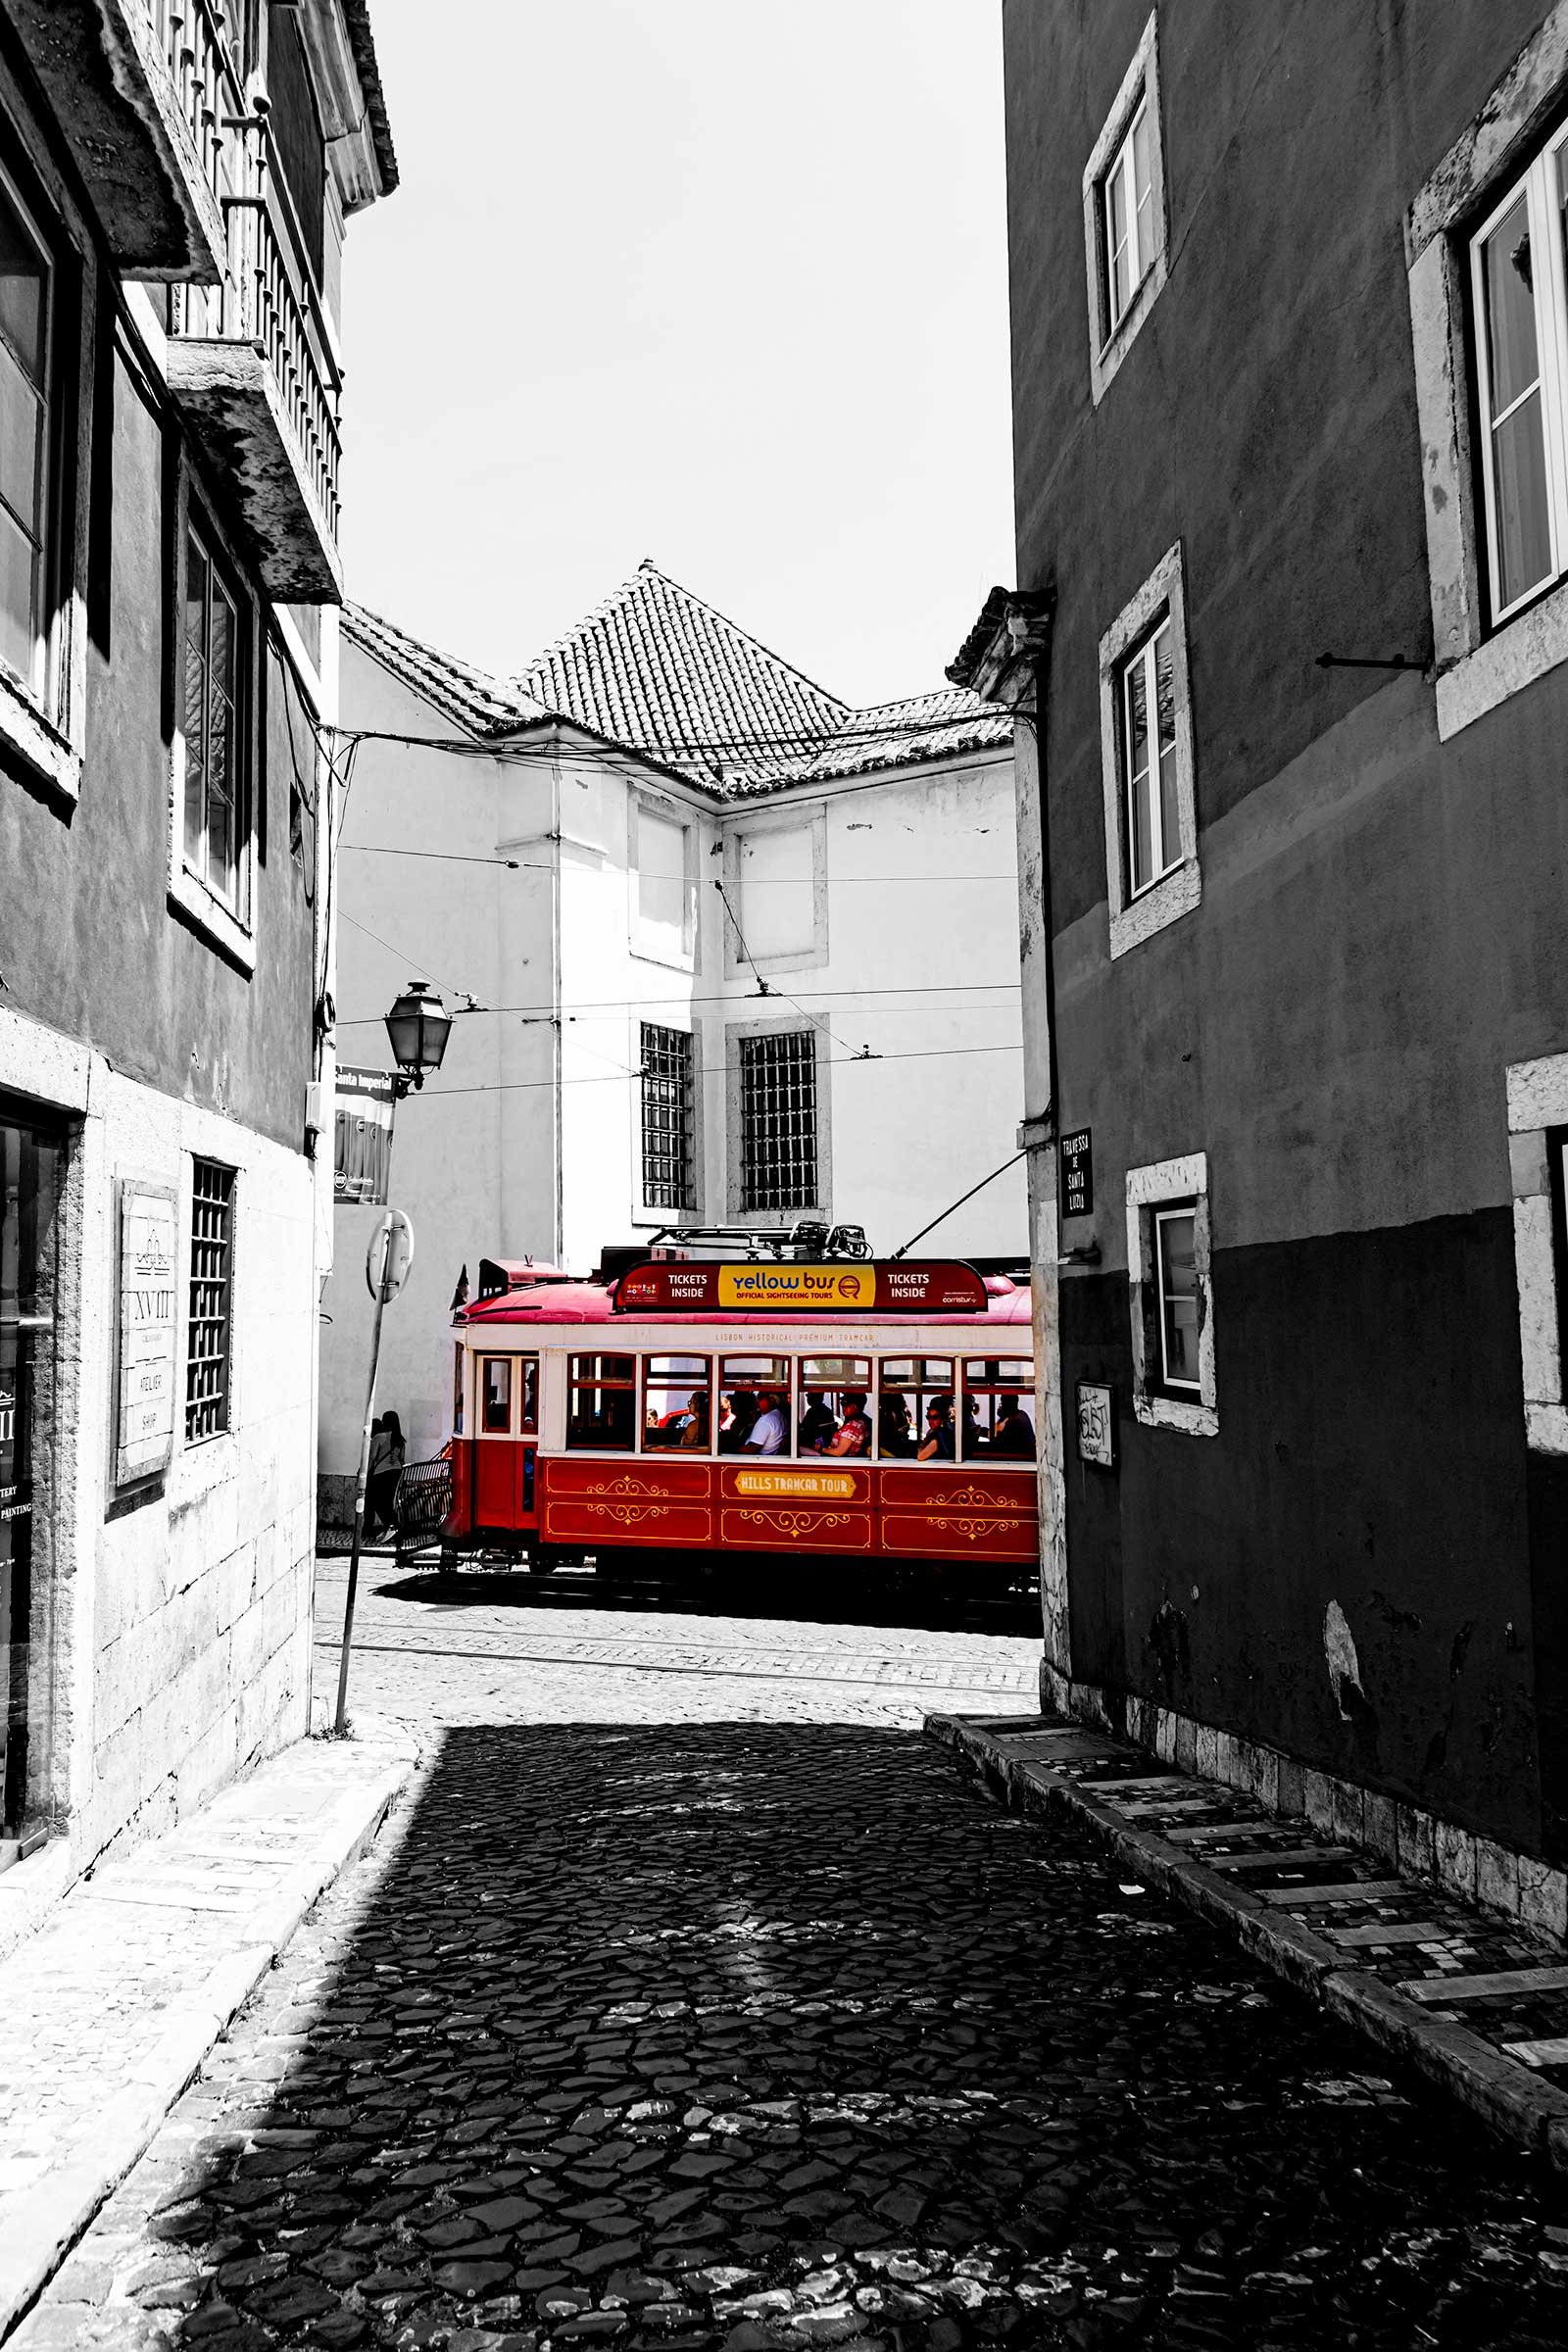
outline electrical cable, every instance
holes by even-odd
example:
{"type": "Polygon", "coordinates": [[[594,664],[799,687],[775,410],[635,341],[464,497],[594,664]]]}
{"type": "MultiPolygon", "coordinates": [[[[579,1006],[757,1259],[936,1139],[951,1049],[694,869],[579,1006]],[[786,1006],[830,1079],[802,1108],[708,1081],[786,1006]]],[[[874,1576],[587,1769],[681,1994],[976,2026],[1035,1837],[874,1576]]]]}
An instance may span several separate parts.
{"type": "MultiPolygon", "coordinates": [[[[981,1054],[1021,1053],[1021,1044],[1015,1040],[990,1046],[901,1051],[869,1057],[869,1064],[914,1059],[974,1057],[981,1054]]],[[[483,1083],[469,1086],[429,1088],[422,1090],[423,1101],[518,1091],[535,1091],[556,1086],[556,1078],[538,1080],[483,1083]]],[[[603,1077],[563,1078],[561,1085],[576,1085],[625,1083],[624,1079],[611,1073],[603,1077]]],[[[829,1057],[826,1067],[868,1066],[867,1057],[851,1053],[840,1058],[829,1057]]],[[[727,1064],[708,1064],[693,1072],[693,1079],[727,1075],[727,1064]]],[[[639,1079],[644,1072],[627,1070],[626,1078],[639,1079]]]]}
{"type": "Polygon", "coordinates": [[[856,1054],[832,1030],[825,1021],[810,1013],[788,991],[765,979],[760,970],[745,939],[722,881],[715,878],[714,885],[734,931],[742,953],[754,972],[760,996],[765,998],[778,995],[832,1043],[853,1058],[864,1060],[875,1058],[867,1041],[856,1054]]]}
{"type": "MultiPolygon", "coordinates": [[[[555,1018],[560,1013],[572,1020],[599,1012],[651,1011],[670,1006],[735,1006],[754,1000],[732,994],[679,994],[666,997],[564,1001],[559,1008],[543,1004],[496,1006],[473,1004],[457,1007],[461,1013],[523,1019],[555,1018]]],[[[979,983],[939,980],[875,988],[802,989],[789,1000],[800,1008],[800,999],[872,1001],[910,996],[952,997],[962,994],[1018,994],[1021,982],[1017,978],[979,983]]],[[[382,1016],[356,1016],[341,1021],[338,1026],[379,1026],[382,1016]]],[[[411,964],[418,959],[400,954],[400,960],[411,964]]],[[[965,1008],[980,1011],[997,1008],[987,1006],[965,1008]]],[[[396,953],[384,939],[378,943],[396,953]]]]}
{"type": "Polygon", "coordinates": [[[1026,1155],[1026,1148],[1020,1148],[1000,1166],[952,1202],[898,1250],[892,1253],[893,1259],[902,1259],[912,1248],[952,1214],[1026,1155]]]}

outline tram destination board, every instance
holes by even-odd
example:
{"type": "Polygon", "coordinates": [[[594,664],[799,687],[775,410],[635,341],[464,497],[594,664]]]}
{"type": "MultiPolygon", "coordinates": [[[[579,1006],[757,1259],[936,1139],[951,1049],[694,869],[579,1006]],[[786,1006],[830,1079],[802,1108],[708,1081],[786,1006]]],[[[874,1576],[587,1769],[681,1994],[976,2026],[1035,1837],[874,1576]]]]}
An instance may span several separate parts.
{"type": "Polygon", "coordinates": [[[828,1315],[877,1313],[920,1314],[986,1313],[989,1302],[982,1276],[961,1261],[919,1261],[791,1263],[773,1261],[723,1263],[664,1260],[629,1268],[618,1281],[612,1307],[617,1314],[719,1310],[828,1315]]]}

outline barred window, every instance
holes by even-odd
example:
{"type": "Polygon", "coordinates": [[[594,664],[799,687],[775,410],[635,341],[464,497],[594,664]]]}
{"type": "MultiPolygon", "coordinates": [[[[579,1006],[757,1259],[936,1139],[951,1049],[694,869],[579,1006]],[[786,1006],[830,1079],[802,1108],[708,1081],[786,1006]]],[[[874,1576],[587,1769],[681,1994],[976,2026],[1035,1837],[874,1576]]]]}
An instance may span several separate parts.
{"type": "Polygon", "coordinates": [[[234,1170],[198,1158],[193,1168],[185,1434],[188,1445],[224,1432],[229,1427],[229,1383],[231,1339],[232,1201],[234,1170]]]}
{"type": "Polygon", "coordinates": [[[642,1079],[642,1190],[646,1206],[680,1211],[696,1208],[694,1134],[694,1042],[690,1032],[644,1022],[641,1028],[642,1079]]]}
{"type": "Polygon", "coordinates": [[[740,1038],[740,1101],[741,1130],[740,1207],[742,1212],[810,1208],[818,1204],[816,1058],[814,1031],[769,1031],[740,1038]]]}

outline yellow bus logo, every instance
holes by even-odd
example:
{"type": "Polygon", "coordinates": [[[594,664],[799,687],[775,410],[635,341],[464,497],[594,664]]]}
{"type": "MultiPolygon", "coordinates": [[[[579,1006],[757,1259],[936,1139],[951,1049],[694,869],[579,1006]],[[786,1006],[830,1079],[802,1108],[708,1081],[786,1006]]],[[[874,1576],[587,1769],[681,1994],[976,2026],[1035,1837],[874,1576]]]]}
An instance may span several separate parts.
{"type": "Polygon", "coordinates": [[[842,1311],[872,1308],[876,1295],[876,1269],[870,1265],[795,1264],[764,1263],[722,1265],[718,1271],[718,1304],[734,1308],[842,1311]]]}

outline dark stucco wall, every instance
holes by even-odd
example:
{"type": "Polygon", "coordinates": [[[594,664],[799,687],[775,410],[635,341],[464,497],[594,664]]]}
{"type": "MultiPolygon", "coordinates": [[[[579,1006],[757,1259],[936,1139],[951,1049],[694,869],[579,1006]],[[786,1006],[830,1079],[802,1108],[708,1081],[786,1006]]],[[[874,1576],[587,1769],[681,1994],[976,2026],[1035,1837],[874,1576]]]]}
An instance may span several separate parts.
{"type": "MultiPolygon", "coordinates": [[[[10,777],[0,779],[0,862],[10,913],[0,954],[8,1004],[92,1045],[122,1073],[229,1115],[294,1149],[302,1149],[304,1101],[312,1049],[312,917],[306,864],[290,853],[289,789],[292,773],[278,666],[270,659],[263,692],[264,751],[257,779],[256,970],[248,977],[168,905],[170,762],[166,527],[172,510],[173,446],[121,359],[115,362],[111,507],[99,544],[109,568],[87,658],[86,762],[78,803],[73,811],[10,777]]],[[[311,746],[296,703],[293,717],[302,765],[311,746]]]]}
{"type": "Polygon", "coordinates": [[[1081,174],[1150,12],[1139,0],[1005,0],[1019,583],[1057,594],[1043,715],[1062,1130],[1093,1127],[1097,1216],[1063,1226],[1064,1244],[1100,1243],[1102,1271],[1063,1277],[1063,1394],[1081,1378],[1110,1379],[1120,1402],[1121,1468],[1112,1476],[1066,1464],[1073,1675],[1153,1697],[1520,1845],[1568,1856],[1567,1468],[1525,1449],[1503,1074],[1509,1062],[1568,1050],[1568,675],[1549,675],[1442,745],[1430,679],[1316,668],[1316,654],[1431,656],[1431,620],[1401,215],[1545,13],[1544,0],[1161,2],[1158,19],[1171,275],[1098,410],[1091,403],[1081,174]],[[1199,908],[1112,963],[1108,951],[1097,650],[1099,638],[1175,540],[1184,548],[1202,896],[1199,908]],[[1132,1417],[1124,1208],[1126,1169],[1200,1150],[1209,1159],[1219,1438],[1145,1428],[1132,1417]],[[1326,1666],[1325,1614],[1335,1600],[1354,1639],[1368,1703],[1341,1712],[1326,1666]]]}

